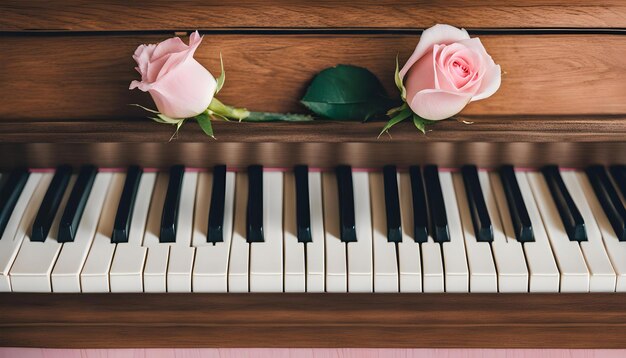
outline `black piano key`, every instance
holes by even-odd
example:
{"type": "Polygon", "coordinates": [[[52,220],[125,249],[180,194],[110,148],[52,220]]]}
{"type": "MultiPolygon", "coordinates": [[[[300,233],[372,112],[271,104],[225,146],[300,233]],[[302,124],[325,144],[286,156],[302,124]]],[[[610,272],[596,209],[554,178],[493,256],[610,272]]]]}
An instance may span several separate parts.
{"type": "Polygon", "coordinates": [[[128,242],[129,234],[133,212],[140,181],[143,171],[139,166],[130,166],[128,169],[120,199],[114,223],[111,241],[113,243],[123,243],[128,242]]]}
{"type": "Polygon", "coordinates": [[[446,210],[439,178],[438,169],[436,165],[428,165],[424,167],[424,179],[427,195],[428,209],[429,207],[431,228],[434,240],[441,243],[450,241],[449,231],[447,221],[446,210]]]}
{"type": "Polygon", "coordinates": [[[352,242],[356,242],[357,238],[355,224],[354,196],[353,189],[352,170],[350,166],[342,165],[335,169],[338,187],[339,210],[340,230],[340,235],[341,241],[347,243],[352,242]]]}
{"type": "Polygon", "coordinates": [[[176,242],[176,236],[180,199],[181,194],[183,177],[185,168],[181,165],[175,165],[170,168],[169,173],[169,180],[163,208],[159,241],[162,243],[176,242]]]}
{"type": "Polygon", "coordinates": [[[0,238],[1,238],[11,215],[14,209],[20,195],[29,177],[29,173],[26,169],[20,168],[12,171],[8,176],[0,190],[0,238]]]}
{"type": "Polygon", "coordinates": [[[224,241],[223,234],[223,228],[225,204],[226,178],[226,165],[216,165],[213,170],[213,179],[211,199],[208,221],[208,225],[207,242],[217,243],[224,241]]]}
{"type": "Polygon", "coordinates": [[[428,238],[428,215],[426,198],[420,166],[411,166],[409,170],[411,182],[414,226],[414,238],[415,242],[422,243],[427,242],[428,238]]]}
{"type": "Polygon", "coordinates": [[[610,180],[604,167],[597,165],[587,168],[586,173],[600,203],[614,230],[616,235],[620,241],[626,241],[626,210],[610,180]]]}
{"type": "Polygon", "coordinates": [[[503,188],[507,201],[516,238],[520,242],[530,242],[535,241],[531,223],[515,174],[513,166],[509,165],[505,165],[500,168],[499,172],[503,188]]]}
{"type": "Polygon", "coordinates": [[[584,220],[567,189],[563,181],[557,166],[553,165],[549,165],[542,168],[541,170],[545,179],[560,216],[565,229],[570,241],[587,241],[587,237],[584,220]]]}
{"type": "Polygon", "coordinates": [[[249,186],[247,212],[247,240],[249,243],[260,242],[264,242],[263,221],[263,167],[259,165],[252,165],[248,167],[248,174],[249,186]]]}
{"type": "Polygon", "coordinates": [[[43,242],[48,236],[52,223],[57,212],[64,193],[69,183],[72,172],[71,166],[63,165],[57,168],[43,199],[38,212],[33,223],[31,241],[43,242]]]}
{"type": "Polygon", "coordinates": [[[312,242],[311,228],[309,188],[308,175],[308,167],[304,165],[299,165],[294,167],[294,171],[296,192],[296,202],[297,234],[298,242],[305,243],[312,242]]]}
{"type": "Polygon", "coordinates": [[[622,197],[626,198],[626,165],[614,165],[610,167],[610,172],[612,176],[615,183],[619,189],[622,195],[622,197]]]}
{"type": "Polygon", "coordinates": [[[484,242],[493,242],[493,230],[490,218],[479,179],[477,167],[473,165],[467,165],[462,167],[462,174],[471,216],[477,241],[484,242]]]}
{"type": "Polygon", "coordinates": [[[92,165],[86,165],[81,167],[77,178],[69,197],[60,221],[57,242],[73,242],[90,193],[97,173],[97,168],[92,165]]]}
{"type": "Polygon", "coordinates": [[[384,184],[385,202],[387,225],[387,238],[388,242],[402,242],[401,223],[400,209],[398,187],[396,167],[391,165],[388,165],[383,168],[384,184]]]}

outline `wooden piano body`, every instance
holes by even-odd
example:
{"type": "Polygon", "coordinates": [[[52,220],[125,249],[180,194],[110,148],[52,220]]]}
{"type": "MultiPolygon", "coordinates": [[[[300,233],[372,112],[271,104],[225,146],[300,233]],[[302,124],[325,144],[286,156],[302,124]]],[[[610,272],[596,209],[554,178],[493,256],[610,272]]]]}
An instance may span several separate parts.
{"type": "MultiPolygon", "coordinates": [[[[348,1],[292,2],[273,0],[150,2],[111,1],[100,3],[71,0],[62,2],[6,1],[2,3],[0,74],[0,170],[24,165],[40,169],[64,163],[122,167],[132,164],[161,168],[177,163],[199,168],[224,163],[237,168],[256,163],[278,168],[301,164],[325,168],[341,164],[365,167],[434,163],[448,168],[468,163],[490,168],[506,163],[528,168],[552,163],[568,167],[626,162],[626,3],[616,0],[585,1],[531,0],[521,3],[513,1],[348,1]],[[196,57],[214,73],[219,71],[219,52],[226,62],[227,79],[220,100],[262,111],[303,112],[298,101],[313,73],[340,62],[369,67],[394,96],[393,76],[395,55],[405,61],[418,41],[421,30],[437,22],[464,27],[479,37],[504,72],[501,89],[490,99],[470,104],[455,120],[440,122],[424,136],[405,122],[377,140],[382,123],[335,122],[250,124],[244,123],[214,123],[217,140],[206,138],[195,123],[187,123],[176,139],[168,143],[173,128],[151,122],[129,103],[151,104],[147,95],[127,89],[135,75],[131,55],[138,44],[157,42],[174,34],[199,29],[206,37],[196,57]]],[[[626,348],[626,296],[622,294],[32,294],[0,293],[0,346],[91,347],[568,347],[626,348]]]]}

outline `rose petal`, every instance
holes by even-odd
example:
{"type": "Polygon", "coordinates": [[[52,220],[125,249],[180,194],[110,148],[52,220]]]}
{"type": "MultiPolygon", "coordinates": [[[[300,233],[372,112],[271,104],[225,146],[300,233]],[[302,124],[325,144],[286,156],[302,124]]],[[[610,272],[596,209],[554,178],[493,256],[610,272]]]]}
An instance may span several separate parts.
{"type": "Polygon", "coordinates": [[[468,39],[459,41],[459,44],[461,44],[477,52],[478,55],[480,56],[484,59],[491,59],[479,38],[475,37],[475,38],[468,39]]]}
{"type": "Polygon", "coordinates": [[[407,100],[409,103],[417,93],[422,90],[435,88],[435,78],[433,62],[432,56],[434,55],[428,54],[424,56],[412,66],[406,77],[404,83],[406,90],[407,100]]]}
{"type": "Polygon", "coordinates": [[[431,120],[442,120],[450,117],[460,112],[467,104],[471,99],[471,94],[456,93],[434,89],[429,89],[418,92],[409,104],[413,112],[423,118],[431,120]]]}
{"type": "Polygon", "coordinates": [[[165,55],[156,60],[149,63],[147,67],[146,76],[143,80],[151,83],[157,80],[160,73],[164,65],[171,55],[165,55]]]}
{"type": "Polygon", "coordinates": [[[174,37],[166,40],[158,44],[157,45],[150,59],[152,61],[154,61],[165,55],[173,53],[181,52],[186,50],[190,47],[184,43],[179,37],[174,37]]]}
{"type": "Polygon", "coordinates": [[[146,92],[149,90],[150,90],[151,85],[147,83],[135,80],[133,80],[130,85],[129,88],[129,90],[136,89],[134,88],[138,88],[142,91],[146,92]]]}
{"type": "Polygon", "coordinates": [[[191,34],[190,37],[190,42],[189,46],[191,47],[195,46],[198,47],[202,40],[202,36],[200,36],[198,31],[197,30],[191,34]]]}
{"type": "Polygon", "coordinates": [[[150,92],[160,112],[171,118],[187,118],[192,117],[206,110],[212,99],[217,87],[217,82],[207,69],[195,60],[191,58],[175,68],[152,85],[150,92]]]}
{"type": "Polygon", "coordinates": [[[416,62],[437,44],[448,44],[470,38],[466,30],[457,28],[449,25],[437,24],[430,28],[425,30],[422,34],[416,48],[399,73],[400,77],[403,78],[412,66],[416,62]]]}
{"type": "Polygon", "coordinates": [[[168,73],[174,68],[185,61],[192,59],[195,52],[200,45],[202,40],[197,31],[192,34],[193,39],[190,39],[190,45],[186,51],[171,54],[160,70],[156,80],[161,78],[168,73]]]}
{"type": "Polygon", "coordinates": [[[487,70],[484,75],[480,86],[475,95],[473,96],[472,101],[484,99],[489,97],[495,93],[499,89],[501,82],[501,69],[499,65],[494,65],[487,70]]]}
{"type": "Polygon", "coordinates": [[[138,71],[142,76],[142,80],[146,80],[145,78],[147,73],[148,65],[150,61],[150,58],[156,46],[156,45],[152,44],[147,45],[142,45],[138,46],[133,56],[132,57],[136,62],[138,66],[138,71]]]}

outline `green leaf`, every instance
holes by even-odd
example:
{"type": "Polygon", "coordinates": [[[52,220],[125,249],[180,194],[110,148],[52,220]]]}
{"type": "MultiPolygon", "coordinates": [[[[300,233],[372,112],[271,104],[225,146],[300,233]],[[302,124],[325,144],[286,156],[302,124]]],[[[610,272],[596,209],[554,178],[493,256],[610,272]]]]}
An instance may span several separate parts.
{"type": "Polygon", "coordinates": [[[407,107],[403,109],[388,121],[386,125],[383,128],[378,136],[379,137],[386,132],[388,132],[390,128],[391,128],[398,123],[399,123],[412,115],[412,113],[409,107],[407,105],[407,107]]]}
{"type": "Polygon", "coordinates": [[[422,132],[424,135],[426,130],[426,126],[429,125],[436,123],[436,121],[428,120],[421,117],[416,114],[413,114],[413,122],[416,128],[422,132]]]}
{"type": "Polygon", "coordinates": [[[403,101],[406,101],[406,90],[400,77],[399,70],[399,63],[398,56],[397,54],[396,58],[395,77],[394,75],[395,83],[397,87],[401,93],[401,97],[403,101]]]}
{"type": "Polygon", "coordinates": [[[222,54],[220,52],[220,54],[221,73],[217,81],[216,95],[221,90],[225,82],[225,74],[224,65],[222,57],[222,54]]]}
{"type": "Polygon", "coordinates": [[[311,111],[322,117],[339,120],[365,120],[371,117],[383,114],[393,105],[393,101],[389,99],[379,79],[371,72],[365,68],[349,65],[337,65],[337,66],[325,69],[315,76],[301,101],[311,111]]]}
{"type": "Polygon", "coordinates": [[[211,119],[209,113],[206,111],[194,117],[197,121],[204,133],[214,139],[216,139],[215,138],[212,127],[211,119]]]}
{"type": "Polygon", "coordinates": [[[153,110],[138,104],[128,104],[131,106],[135,106],[147,111],[155,114],[159,114],[160,113],[156,110],[153,110]]]}
{"type": "Polygon", "coordinates": [[[169,141],[171,142],[177,135],[180,129],[184,123],[185,121],[185,119],[180,119],[176,124],[176,128],[173,134],[170,138],[169,141]]]}
{"type": "Polygon", "coordinates": [[[162,121],[162,123],[174,124],[178,124],[180,122],[184,120],[185,119],[179,119],[171,118],[162,114],[157,114],[158,118],[162,121]]]}

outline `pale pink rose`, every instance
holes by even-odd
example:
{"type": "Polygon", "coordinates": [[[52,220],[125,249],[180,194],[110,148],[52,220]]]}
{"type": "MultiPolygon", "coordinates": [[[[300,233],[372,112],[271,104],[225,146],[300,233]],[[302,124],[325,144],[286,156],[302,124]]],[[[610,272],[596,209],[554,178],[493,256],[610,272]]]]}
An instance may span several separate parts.
{"type": "Polygon", "coordinates": [[[399,73],[403,81],[406,91],[406,100],[412,111],[423,118],[431,120],[440,120],[448,118],[460,112],[469,102],[487,98],[496,92],[500,85],[501,79],[501,72],[500,68],[487,53],[481,42],[478,38],[470,38],[466,31],[452,26],[438,24],[424,31],[414,52],[399,73]]]}
{"type": "Polygon", "coordinates": [[[135,69],[141,74],[141,81],[132,81],[129,89],[138,88],[142,91],[150,93],[159,111],[170,118],[187,118],[195,116],[205,111],[212,100],[217,88],[217,82],[211,73],[192,57],[202,40],[197,31],[190,35],[190,44],[186,45],[180,38],[176,37],[168,39],[158,44],[140,45],[136,50],[133,56],[138,65],[135,69]]]}

